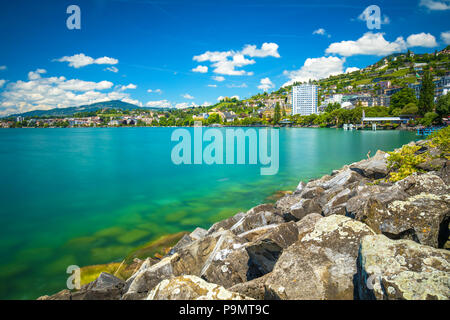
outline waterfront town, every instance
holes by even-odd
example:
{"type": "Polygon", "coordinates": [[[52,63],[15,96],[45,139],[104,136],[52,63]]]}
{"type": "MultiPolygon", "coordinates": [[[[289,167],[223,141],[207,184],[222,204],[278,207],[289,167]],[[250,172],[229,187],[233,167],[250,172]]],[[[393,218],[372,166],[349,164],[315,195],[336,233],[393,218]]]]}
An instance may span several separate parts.
{"type": "Polygon", "coordinates": [[[448,47],[440,51],[429,54],[415,54],[411,51],[401,54],[393,54],[363,69],[307,83],[295,83],[270,93],[264,92],[249,98],[240,100],[236,97],[225,97],[215,105],[191,107],[184,109],[152,108],[143,108],[129,104],[122,109],[123,101],[112,101],[106,108],[100,104],[95,108],[88,106],[79,108],[79,112],[57,116],[50,113],[40,116],[23,114],[7,117],[0,120],[0,127],[6,128],[19,127],[108,127],[131,126],[191,126],[197,121],[201,121],[203,125],[218,126],[280,125],[319,126],[343,126],[348,123],[358,123],[364,114],[374,117],[384,117],[391,122],[408,122],[414,125],[419,124],[426,126],[448,122],[450,78],[450,49],[448,47]]]}

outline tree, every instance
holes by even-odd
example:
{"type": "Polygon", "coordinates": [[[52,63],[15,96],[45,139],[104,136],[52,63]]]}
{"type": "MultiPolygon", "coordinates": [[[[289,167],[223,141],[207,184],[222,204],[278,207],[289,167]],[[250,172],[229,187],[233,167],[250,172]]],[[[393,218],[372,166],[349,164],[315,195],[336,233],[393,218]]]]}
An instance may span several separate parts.
{"type": "Polygon", "coordinates": [[[418,109],[417,105],[414,103],[410,103],[404,107],[400,112],[400,115],[413,115],[417,114],[419,110],[418,109]]]}
{"type": "Polygon", "coordinates": [[[278,124],[280,120],[281,116],[280,111],[280,106],[278,102],[275,107],[273,122],[274,125],[278,124]]]}
{"type": "Polygon", "coordinates": [[[436,104],[436,112],[441,118],[444,117],[448,116],[450,112],[450,93],[446,93],[448,94],[441,96],[438,100],[436,104]]]}
{"type": "Polygon", "coordinates": [[[389,111],[391,115],[393,111],[393,110],[398,109],[396,108],[402,109],[407,105],[411,103],[417,104],[417,101],[414,90],[410,88],[405,88],[391,96],[389,111]]]}
{"type": "Polygon", "coordinates": [[[422,82],[422,86],[420,92],[420,96],[418,105],[419,109],[419,113],[420,115],[424,115],[428,112],[432,112],[434,108],[434,94],[435,86],[433,82],[432,76],[430,71],[426,71],[424,74],[422,82]]]}
{"type": "Polygon", "coordinates": [[[324,111],[328,113],[341,108],[341,105],[337,102],[333,103],[329,103],[325,109],[324,111]]]}
{"type": "Polygon", "coordinates": [[[438,119],[438,114],[434,112],[427,112],[424,116],[424,118],[420,119],[420,123],[425,126],[431,126],[436,119],[437,117],[438,119]]]}

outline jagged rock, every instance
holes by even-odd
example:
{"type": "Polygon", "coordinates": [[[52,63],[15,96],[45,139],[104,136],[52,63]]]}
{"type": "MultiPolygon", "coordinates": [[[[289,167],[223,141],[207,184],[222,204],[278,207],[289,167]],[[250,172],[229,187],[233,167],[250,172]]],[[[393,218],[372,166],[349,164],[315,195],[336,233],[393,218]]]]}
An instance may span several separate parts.
{"type": "Polygon", "coordinates": [[[247,281],[249,273],[249,263],[250,257],[244,247],[245,240],[236,236],[230,232],[225,232],[219,239],[213,250],[203,265],[199,273],[196,272],[191,274],[199,275],[207,281],[218,284],[227,288],[232,286],[235,284],[247,281]]]}
{"type": "Polygon", "coordinates": [[[169,255],[171,255],[177,252],[182,248],[193,242],[194,240],[190,235],[186,234],[177,242],[177,244],[170,250],[169,255]]]}
{"type": "Polygon", "coordinates": [[[280,199],[276,202],[275,207],[285,218],[285,221],[290,215],[294,220],[295,218],[291,216],[290,211],[291,211],[291,207],[299,202],[302,198],[300,194],[294,194],[290,195],[287,195],[280,199]]]}
{"type": "Polygon", "coordinates": [[[194,231],[189,234],[189,235],[194,241],[197,240],[201,239],[207,236],[208,232],[208,231],[202,228],[197,227],[194,231]]]}
{"type": "Polygon", "coordinates": [[[196,276],[190,275],[187,275],[161,281],[151,292],[148,296],[146,300],[252,300],[250,298],[238,293],[229,291],[222,287],[216,284],[209,283],[196,276]]]}
{"type": "Polygon", "coordinates": [[[49,296],[47,295],[39,297],[37,300],[71,300],[72,294],[70,290],[65,289],[53,295],[49,296]]]}
{"type": "Polygon", "coordinates": [[[253,241],[259,241],[269,239],[278,245],[283,249],[289,247],[290,245],[298,240],[298,228],[295,222],[289,222],[283,224],[277,225],[258,237],[253,241]]]}
{"type": "Polygon", "coordinates": [[[250,258],[249,261],[249,267],[246,280],[251,280],[262,276],[272,271],[277,261],[283,250],[283,248],[272,239],[263,239],[251,243],[246,246],[246,249],[250,258]]]}
{"type": "Polygon", "coordinates": [[[317,198],[321,196],[325,190],[321,187],[320,186],[318,187],[305,187],[301,194],[301,197],[304,199],[312,199],[317,198]]]}
{"type": "Polygon", "coordinates": [[[72,293],[71,300],[119,300],[121,297],[122,289],[125,285],[124,281],[108,273],[102,272],[96,280],[84,286],[78,291],[72,293]]]}
{"type": "Polygon", "coordinates": [[[241,219],[233,225],[230,229],[233,233],[237,235],[248,231],[256,228],[272,224],[284,223],[285,222],[283,218],[277,214],[267,211],[259,211],[255,212],[251,212],[243,215],[241,219]]]}
{"type": "Polygon", "coordinates": [[[339,186],[345,186],[351,183],[358,181],[360,181],[363,177],[359,174],[352,170],[348,169],[346,169],[337,174],[330,179],[321,184],[320,186],[325,189],[330,189],[339,186]]]}
{"type": "Polygon", "coordinates": [[[346,213],[346,209],[345,209],[347,201],[356,193],[354,191],[348,188],[346,188],[337,194],[330,200],[328,202],[323,208],[323,212],[324,216],[330,216],[328,215],[338,214],[345,215],[346,213]]]}
{"type": "Polygon", "coordinates": [[[304,189],[306,185],[306,183],[302,181],[300,181],[294,193],[297,194],[303,193],[302,192],[304,189]]]}
{"type": "Polygon", "coordinates": [[[302,199],[297,203],[290,207],[290,213],[296,220],[300,220],[307,215],[311,213],[320,212],[322,212],[322,209],[317,199],[302,199]]]}
{"type": "Polygon", "coordinates": [[[200,275],[202,268],[209,259],[211,254],[220,250],[223,242],[223,237],[235,237],[229,230],[222,230],[206,237],[195,241],[181,248],[174,254],[153,265],[152,266],[147,259],[138,271],[126,281],[125,293],[122,299],[129,299],[131,300],[144,298],[149,291],[161,281],[165,279],[186,274],[200,275]]]}
{"type": "Polygon", "coordinates": [[[246,214],[255,214],[261,212],[269,212],[276,213],[277,211],[274,206],[273,204],[269,203],[267,204],[262,204],[254,207],[248,211],[247,212],[246,214]]]}
{"type": "Polygon", "coordinates": [[[356,272],[356,262],[360,240],[363,236],[375,233],[364,224],[341,215],[333,215],[318,220],[315,224],[313,230],[305,235],[298,241],[283,251],[274,268],[265,282],[267,297],[277,299],[302,299],[353,299],[354,290],[353,277],[356,272]]]}
{"type": "Polygon", "coordinates": [[[372,158],[361,161],[350,165],[350,169],[354,171],[367,178],[374,179],[380,179],[386,177],[389,171],[386,159],[388,158],[388,154],[382,151],[378,150],[376,154],[372,158]]]}
{"type": "Polygon", "coordinates": [[[227,230],[229,229],[245,215],[245,213],[241,212],[229,218],[218,222],[212,225],[210,229],[208,231],[208,235],[210,235],[216,232],[221,228],[227,230]]]}
{"type": "Polygon", "coordinates": [[[229,288],[228,290],[232,292],[236,292],[244,296],[245,296],[258,300],[264,300],[265,298],[265,286],[264,284],[267,278],[270,274],[267,274],[263,276],[243,283],[237,284],[229,288]]]}
{"type": "Polygon", "coordinates": [[[448,237],[448,223],[450,216],[450,195],[437,195],[429,193],[422,193],[411,197],[403,201],[399,200],[392,202],[386,206],[378,201],[371,198],[365,207],[362,221],[378,233],[382,233],[392,239],[408,239],[413,240],[421,244],[437,247],[442,247],[445,243],[448,237]]]}
{"type": "Polygon", "coordinates": [[[179,275],[179,273],[174,270],[174,266],[175,262],[180,258],[177,252],[175,254],[169,257],[165,258],[159,262],[147,268],[143,268],[141,267],[139,271],[129,279],[127,281],[125,292],[121,299],[125,300],[139,300],[145,298],[149,291],[152,289],[161,281],[168,278],[179,275]]]}
{"type": "Polygon", "coordinates": [[[449,189],[445,183],[440,177],[435,174],[430,172],[425,174],[416,174],[411,175],[404,179],[397,182],[396,185],[409,195],[413,196],[424,192],[429,193],[440,195],[449,193],[449,189]]]}
{"type": "Polygon", "coordinates": [[[280,224],[271,224],[269,225],[268,225],[253,229],[246,232],[242,233],[238,235],[239,237],[243,238],[249,242],[250,242],[263,235],[267,233],[271,230],[277,227],[280,224]]]}
{"type": "Polygon", "coordinates": [[[437,158],[425,162],[418,165],[417,167],[423,170],[428,171],[438,171],[447,165],[446,164],[447,160],[442,158],[437,158]]]}
{"type": "Polygon", "coordinates": [[[323,218],[323,216],[317,213],[313,213],[306,216],[302,219],[296,223],[296,225],[298,229],[298,239],[302,239],[304,235],[310,232],[314,229],[315,224],[321,219],[323,218]]]}
{"type": "Polygon", "coordinates": [[[449,279],[450,269],[450,252],[421,245],[409,240],[399,240],[393,241],[382,235],[372,235],[362,238],[358,261],[358,272],[356,278],[357,293],[359,299],[376,299],[380,300],[389,299],[424,300],[433,299],[450,299],[450,283],[449,279]]]}

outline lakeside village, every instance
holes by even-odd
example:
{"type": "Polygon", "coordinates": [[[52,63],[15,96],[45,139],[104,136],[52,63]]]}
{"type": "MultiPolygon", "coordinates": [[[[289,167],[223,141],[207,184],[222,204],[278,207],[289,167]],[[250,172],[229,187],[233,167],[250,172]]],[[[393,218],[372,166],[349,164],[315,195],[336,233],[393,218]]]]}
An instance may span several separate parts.
{"type": "Polygon", "coordinates": [[[307,83],[295,83],[270,93],[265,92],[247,99],[225,98],[215,105],[192,107],[184,109],[144,108],[118,101],[111,101],[105,104],[99,103],[87,106],[78,107],[79,112],[61,115],[61,109],[53,109],[58,111],[58,115],[52,115],[51,111],[35,116],[32,112],[0,119],[0,127],[7,128],[30,127],[108,127],[131,126],[193,126],[195,121],[201,121],[204,126],[271,126],[369,128],[388,129],[414,129],[418,127],[442,126],[449,124],[450,95],[450,45],[443,50],[429,54],[415,54],[411,51],[401,54],[393,54],[363,69],[307,83]]]}

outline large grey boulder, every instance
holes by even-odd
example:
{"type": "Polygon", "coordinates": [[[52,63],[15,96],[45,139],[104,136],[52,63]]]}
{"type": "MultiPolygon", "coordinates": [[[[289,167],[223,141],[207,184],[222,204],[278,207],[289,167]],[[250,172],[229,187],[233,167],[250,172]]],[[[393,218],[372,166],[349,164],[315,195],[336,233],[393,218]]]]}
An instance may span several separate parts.
{"type": "Polygon", "coordinates": [[[354,171],[367,178],[374,179],[380,179],[386,177],[389,172],[387,160],[388,154],[384,152],[379,150],[372,158],[361,161],[350,165],[350,169],[354,171]]]}
{"type": "Polygon", "coordinates": [[[234,285],[228,289],[229,291],[236,292],[242,295],[258,300],[265,300],[265,282],[267,278],[270,274],[267,274],[263,276],[249,281],[234,285]]]}
{"type": "Polygon", "coordinates": [[[380,300],[391,299],[424,300],[429,299],[450,299],[450,252],[418,244],[409,240],[399,240],[393,241],[382,235],[370,235],[362,238],[358,262],[358,273],[356,279],[358,299],[376,299],[380,300]]]}
{"type": "Polygon", "coordinates": [[[216,284],[209,283],[196,276],[190,275],[187,275],[161,281],[150,293],[147,298],[147,300],[252,300],[250,298],[238,293],[229,291],[223,287],[216,284]]]}
{"type": "Polygon", "coordinates": [[[71,299],[74,300],[118,300],[121,298],[122,290],[125,285],[124,281],[108,273],[102,272],[97,279],[83,287],[78,291],[73,292],[71,299]]]}
{"type": "Polygon", "coordinates": [[[208,235],[210,235],[222,229],[228,230],[246,214],[242,212],[241,212],[231,217],[213,224],[208,231],[208,235]]]}
{"type": "Polygon", "coordinates": [[[316,224],[319,220],[323,218],[323,216],[317,213],[313,213],[306,216],[302,219],[300,221],[296,222],[296,224],[298,231],[298,238],[302,240],[303,236],[311,232],[314,228],[316,224]]]}
{"type": "Polygon", "coordinates": [[[409,195],[413,196],[422,193],[430,193],[438,195],[447,194],[449,193],[450,189],[440,177],[430,171],[429,173],[423,174],[416,174],[411,175],[404,179],[397,182],[396,185],[409,195]]]}
{"type": "Polygon", "coordinates": [[[315,224],[313,230],[305,235],[298,241],[283,251],[274,268],[265,281],[265,285],[267,297],[275,299],[299,300],[326,299],[354,299],[353,277],[356,273],[356,262],[360,240],[363,236],[374,234],[365,224],[340,215],[333,215],[318,220],[315,224]]]}
{"type": "Polygon", "coordinates": [[[257,212],[252,211],[242,216],[240,220],[235,223],[229,230],[237,235],[248,231],[257,228],[273,224],[277,224],[285,222],[283,218],[279,215],[275,213],[268,211],[255,211],[257,212]]]}
{"type": "Polygon", "coordinates": [[[295,216],[296,221],[300,220],[306,216],[307,215],[313,213],[322,212],[322,209],[317,199],[304,199],[302,198],[299,202],[290,207],[290,213],[294,218],[295,216]]]}
{"type": "Polygon", "coordinates": [[[386,206],[375,200],[368,203],[365,209],[365,217],[364,222],[368,225],[375,231],[383,234],[393,239],[408,239],[413,240],[421,244],[437,247],[442,247],[447,239],[443,239],[442,233],[448,234],[448,221],[450,217],[450,195],[437,195],[429,193],[423,193],[410,197],[403,201],[400,200],[392,202],[386,206]]]}

